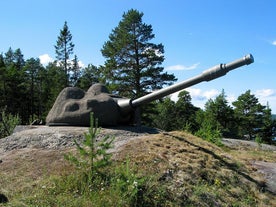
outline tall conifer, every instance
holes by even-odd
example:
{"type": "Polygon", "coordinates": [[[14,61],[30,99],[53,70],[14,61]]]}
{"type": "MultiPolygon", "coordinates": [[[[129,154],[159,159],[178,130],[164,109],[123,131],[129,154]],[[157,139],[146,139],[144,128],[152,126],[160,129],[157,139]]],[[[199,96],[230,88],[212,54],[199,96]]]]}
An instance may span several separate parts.
{"type": "Polygon", "coordinates": [[[67,78],[66,81],[66,86],[70,85],[69,84],[69,78],[70,60],[70,55],[74,54],[73,53],[74,45],[72,41],[72,35],[67,25],[67,22],[65,21],[63,28],[60,32],[60,34],[58,37],[58,39],[55,46],[56,57],[59,62],[63,68],[67,78]]]}
{"type": "MultiPolygon", "coordinates": [[[[103,72],[110,87],[118,92],[122,95],[131,98],[138,98],[154,90],[159,89],[166,85],[170,84],[176,80],[175,76],[163,72],[164,69],[161,65],[164,60],[164,48],[162,44],[156,44],[150,41],[156,36],[152,32],[152,26],[142,22],[143,13],[138,12],[137,10],[132,9],[123,14],[123,18],[109,36],[109,40],[103,45],[102,52],[103,55],[106,59],[103,72]]],[[[138,125],[141,123],[140,108],[136,110],[136,122],[138,125]]],[[[143,108],[143,113],[141,114],[151,113],[152,109],[148,106],[143,108]]],[[[145,120],[150,116],[146,115],[143,119],[145,120]]],[[[146,122],[151,122],[151,120],[147,120],[146,122]]]]}
{"type": "Polygon", "coordinates": [[[174,75],[170,75],[162,72],[164,68],[161,65],[164,60],[164,48],[162,44],[155,44],[150,41],[154,38],[154,34],[152,32],[152,26],[142,22],[143,13],[138,12],[137,10],[132,9],[123,14],[123,18],[109,36],[109,40],[105,42],[102,49],[102,53],[106,60],[104,70],[105,75],[108,79],[107,82],[117,86],[114,88],[123,95],[133,98],[139,97],[153,90],[162,88],[163,85],[170,84],[176,80],[174,75]]]}

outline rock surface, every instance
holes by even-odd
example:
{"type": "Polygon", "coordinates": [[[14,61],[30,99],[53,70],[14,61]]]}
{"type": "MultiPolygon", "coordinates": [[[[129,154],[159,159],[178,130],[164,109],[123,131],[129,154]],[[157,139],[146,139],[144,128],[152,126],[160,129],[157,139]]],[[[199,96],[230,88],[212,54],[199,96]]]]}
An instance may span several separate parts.
{"type": "Polygon", "coordinates": [[[263,174],[266,181],[266,185],[267,189],[275,194],[276,194],[276,163],[267,162],[261,161],[256,161],[252,162],[252,165],[257,168],[259,173],[263,174]]]}
{"type": "Polygon", "coordinates": [[[259,144],[253,141],[242,140],[236,139],[223,138],[222,140],[223,144],[231,148],[238,149],[259,149],[267,151],[276,151],[276,146],[265,144],[259,144]]]}
{"type": "MultiPolygon", "coordinates": [[[[251,162],[252,166],[256,168],[259,173],[263,174],[266,181],[266,186],[269,190],[275,194],[276,194],[276,159],[275,162],[268,162],[255,160],[251,162]]],[[[224,138],[222,141],[224,145],[225,145],[233,149],[238,149],[236,150],[242,149],[246,149],[253,150],[251,149],[257,150],[270,151],[274,151],[272,152],[276,153],[276,146],[265,144],[259,144],[253,141],[242,140],[234,139],[228,139],[224,138]]]]}
{"type": "MultiPolygon", "coordinates": [[[[83,127],[61,126],[57,127],[41,126],[17,126],[14,131],[12,135],[2,139],[0,139],[0,155],[8,151],[25,148],[57,149],[60,149],[72,146],[74,145],[74,140],[81,142],[84,138],[84,134],[88,133],[89,127],[83,127]]],[[[99,140],[106,135],[115,136],[114,145],[115,149],[130,140],[135,138],[144,136],[150,134],[154,134],[160,132],[156,129],[144,127],[136,127],[126,126],[128,127],[105,128],[101,128],[100,133],[97,138],[99,140]]]]}

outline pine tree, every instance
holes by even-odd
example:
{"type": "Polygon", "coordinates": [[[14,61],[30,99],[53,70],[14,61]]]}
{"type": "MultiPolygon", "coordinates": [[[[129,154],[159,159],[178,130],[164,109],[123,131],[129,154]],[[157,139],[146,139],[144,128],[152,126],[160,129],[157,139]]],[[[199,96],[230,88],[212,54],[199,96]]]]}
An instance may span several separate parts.
{"type": "Polygon", "coordinates": [[[86,91],[90,88],[91,85],[96,83],[100,82],[101,78],[100,70],[95,66],[91,64],[88,65],[88,66],[84,68],[81,72],[81,74],[77,81],[76,86],[86,91]]]}
{"type": "Polygon", "coordinates": [[[156,44],[149,42],[154,38],[154,34],[152,32],[152,26],[142,22],[143,13],[138,12],[137,10],[132,9],[123,14],[123,18],[109,36],[109,40],[103,44],[102,53],[106,60],[104,69],[104,73],[107,78],[107,83],[115,85],[114,89],[120,92],[120,94],[131,98],[136,98],[141,96],[152,90],[163,88],[163,85],[170,84],[177,79],[173,76],[163,72],[163,68],[161,65],[164,60],[164,48],[162,44],[156,44]]]}
{"type": "Polygon", "coordinates": [[[262,125],[260,129],[260,134],[263,142],[267,143],[272,144],[272,139],[274,135],[275,125],[276,124],[273,120],[272,117],[271,110],[268,103],[265,109],[263,111],[263,121],[262,125]]]}
{"type": "Polygon", "coordinates": [[[262,127],[263,123],[265,106],[262,106],[259,102],[257,98],[252,94],[250,90],[247,90],[245,93],[240,95],[237,100],[232,103],[235,108],[234,109],[235,118],[238,123],[239,136],[241,136],[248,135],[251,140],[257,133],[256,129],[258,129],[262,127]]]}
{"type": "Polygon", "coordinates": [[[63,68],[67,78],[66,81],[66,86],[70,85],[69,84],[69,77],[70,59],[70,55],[74,54],[73,53],[74,45],[72,41],[72,35],[67,25],[67,22],[65,21],[63,28],[60,32],[60,34],[58,37],[58,39],[55,46],[56,57],[59,62],[63,68]]]}
{"type": "Polygon", "coordinates": [[[6,69],[5,65],[4,58],[3,54],[0,54],[0,98],[1,96],[0,103],[0,109],[5,107],[6,99],[6,69]]]}
{"type": "Polygon", "coordinates": [[[11,47],[10,47],[7,52],[6,51],[4,58],[5,56],[4,61],[6,65],[10,65],[14,63],[14,52],[11,47]]]}
{"type": "Polygon", "coordinates": [[[178,95],[178,100],[175,105],[175,123],[176,127],[175,129],[181,130],[187,128],[187,127],[190,129],[186,129],[192,132],[194,132],[198,129],[197,125],[195,121],[196,111],[200,110],[191,103],[192,99],[189,92],[185,91],[181,91],[178,95]]]}
{"type": "Polygon", "coordinates": [[[43,98],[45,101],[46,106],[46,110],[50,110],[54,103],[58,95],[62,90],[66,84],[66,75],[61,67],[59,66],[58,65],[56,61],[49,63],[46,67],[46,73],[44,76],[45,78],[43,84],[43,90],[45,94],[45,96],[48,96],[48,99],[47,97],[43,97],[43,98]]]}
{"type": "Polygon", "coordinates": [[[14,63],[17,69],[18,70],[22,70],[25,64],[24,56],[23,55],[20,49],[21,48],[19,48],[15,50],[14,53],[14,63]]]}
{"type": "Polygon", "coordinates": [[[36,118],[37,118],[41,119],[42,113],[43,104],[41,99],[42,95],[42,82],[41,71],[45,68],[40,64],[40,60],[37,58],[31,58],[27,60],[26,61],[26,65],[25,63],[24,70],[25,72],[27,77],[25,85],[26,85],[26,90],[29,94],[26,98],[28,99],[29,103],[28,102],[29,113],[29,117],[30,117],[32,121],[36,118]]]}
{"type": "MultiPolygon", "coordinates": [[[[104,67],[103,73],[106,78],[107,83],[111,89],[117,91],[121,95],[134,99],[142,96],[154,90],[159,89],[166,85],[172,84],[172,82],[176,80],[175,76],[163,72],[164,69],[161,65],[164,60],[164,48],[162,44],[155,44],[150,42],[155,36],[152,32],[152,26],[142,22],[143,13],[138,12],[137,10],[132,9],[123,14],[123,18],[109,36],[109,40],[103,45],[102,54],[106,59],[104,67]]],[[[148,113],[150,113],[152,109],[150,105],[148,105],[141,108],[136,108],[136,118],[135,122],[139,125],[141,124],[141,114],[144,114],[144,117],[149,117],[148,113]]]]}
{"type": "Polygon", "coordinates": [[[233,135],[232,127],[234,122],[234,115],[233,117],[234,112],[232,108],[228,103],[224,90],[222,90],[221,94],[219,94],[213,101],[212,99],[208,100],[206,104],[205,105],[205,115],[206,117],[212,125],[214,129],[218,128],[225,135],[233,135]]]}
{"type": "Polygon", "coordinates": [[[19,115],[23,123],[25,124],[28,120],[27,106],[26,99],[27,93],[25,87],[26,74],[25,74],[23,69],[25,62],[23,56],[20,49],[16,49],[14,52],[10,47],[8,51],[8,52],[5,53],[4,62],[5,65],[4,84],[5,103],[4,103],[6,107],[7,113],[11,113],[13,115],[19,115]]]}
{"type": "Polygon", "coordinates": [[[169,131],[177,129],[176,128],[176,113],[177,113],[175,109],[176,108],[175,104],[176,105],[169,97],[165,97],[165,98],[159,101],[156,106],[157,112],[158,113],[153,116],[153,120],[152,124],[153,126],[163,130],[169,131]]]}
{"type": "Polygon", "coordinates": [[[73,60],[72,63],[72,69],[71,67],[72,74],[70,76],[70,84],[71,86],[75,86],[80,76],[80,71],[81,67],[80,69],[78,58],[77,55],[75,55],[73,60]]]}

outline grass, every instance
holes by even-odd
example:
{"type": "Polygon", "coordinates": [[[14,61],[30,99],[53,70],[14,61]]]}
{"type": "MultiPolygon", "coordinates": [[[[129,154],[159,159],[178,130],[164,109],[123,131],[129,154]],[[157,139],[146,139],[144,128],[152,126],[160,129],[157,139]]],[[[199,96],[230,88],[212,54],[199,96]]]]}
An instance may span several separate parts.
{"type": "Polygon", "coordinates": [[[7,153],[2,159],[0,175],[0,193],[4,194],[9,198],[9,202],[1,206],[136,206],[273,206],[276,198],[271,194],[263,190],[263,179],[249,164],[250,160],[255,159],[275,161],[275,153],[245,149],[235,150],[224,147],[219,147],[187,133],[180,131],[153,135],[129,141],[121,150],[113,154],[111,164],[104,169],[109,178],[106,183],[101,180],[93,180],[98,189],[92,188],[87,184],[85,175],[75,166],[64,160],[63,155],[70,151],[74,156],[79,152],[74,148],[63,151],[51,150],[28,149],[7,153]]]}
{"type": "Polygon", "coordinates": [[[174,196],[174,200],[177,204],[186,206],[205,206],[204,202],[211,202],[213,205],[226,206],[230,203],[236,206],[271,206],[275,199],[268,192],[262,192],[263,188],[263,181],[261,177],[253,176],[256,172],[245,162],[238,157],[238,153],[236,154],[229,150],[226,153],[225,150],[189,134],[182,132],[174,132],[169,134],[157,135],[144,140],[134,141],[125,147],[124,153],[135,158],[139,168],[149,173],[154,174],[159,172],[161,179],[160,185],[166,186],[174,196]],[[200,192],[206,192],[206,195],[200,194],[200,192]],[[141,158],[136,154],[142,154],[141,158]]]}

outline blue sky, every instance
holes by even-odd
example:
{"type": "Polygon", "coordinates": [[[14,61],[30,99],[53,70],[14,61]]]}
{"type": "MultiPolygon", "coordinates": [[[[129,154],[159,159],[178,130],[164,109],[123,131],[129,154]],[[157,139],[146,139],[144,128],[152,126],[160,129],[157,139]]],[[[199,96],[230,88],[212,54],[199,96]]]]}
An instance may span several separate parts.
{"type": "Polygon", "coordinates": [[[66,20],[73,36],[74,50],[80,61],[85,65],[89,64],[100,65],[105,63],[100,51],[111,32],[118,24],[122,18],[122,14],[132,8],[144,13],[143,22],[152,25],[155,37],[152,41],[156,43],[163,43],[165,50],[165,60],[163,64],[166,72],[173,73],[181,81],[196,75],[209,68],[220,63],[226,63],[250,53],[256,58],[253,64],[240,68],[229,73],[225,76],[210,82],[201,83],[188,89],[192,97],[193,104],[202,108],[209,98],[213,98],[224,90],[230,103],[243,93],[250,89],[264,106],[268,102],[273,113],[276,113],[276,29],[276,0],[242,0],[233,0],[229,1],[219,0],[107,0],[80,0],[76,1],[70,0],[12,0],[6,1],[2,0],[0,16],[1,21],[0,44],[0,52],[4,53],[10,48],[15,49],[20,48],[26,59],[33,57],[41,57],[42,62],[50,58],[55,59],[54,46],[60,31],[66,20]]]}

